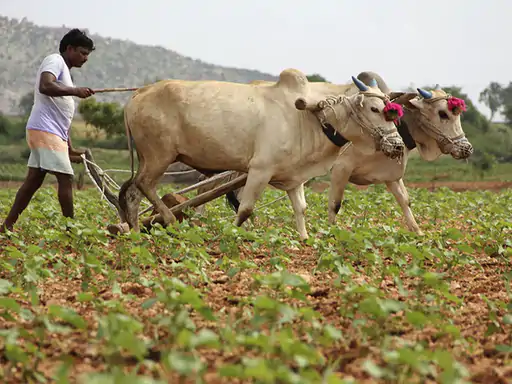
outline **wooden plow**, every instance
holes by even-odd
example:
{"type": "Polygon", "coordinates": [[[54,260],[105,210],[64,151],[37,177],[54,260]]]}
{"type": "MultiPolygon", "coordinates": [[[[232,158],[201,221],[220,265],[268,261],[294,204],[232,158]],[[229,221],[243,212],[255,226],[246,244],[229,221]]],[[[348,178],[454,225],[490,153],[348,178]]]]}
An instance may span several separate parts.
{"type": "MultiPolygon", "coordinates": [[[[196,190],[201,187],[209,185],[226,176],[235,173],[235,171],[226,171],[167,195],[172,195],[173,198],[167,199],[163,198],[164,203],[168,206],[173,214],[181,221],[185,216],[183,211],[188,208],[195,208],[211,201],[244,186],[247,179],[246,173],[230,181],[220,185],[210,190],[189,199],[182,195],[188,192],[196,190]]],[[[117,215],[121,220],[121,210],[118,197],[110,188],[119,190],[120,186],[107,174],[108,171],[115,172],[131,172],[124,170],[103,170],[95,163],[91,152],[88,148],[82,157],[85,170],[87,174],[108,204],[117,211],[117,215]]],[[[161,215],[157,213],[153,206],[144,201],[148,206],[139,213],[139,217],[151,210],[151,216],[142,220],[142,225],[148,229],[156,223],[163,224],[161,215]]],[[[119,224],[112,224],[108,226],[109,231],[113,234],[128,232],[128,226],[126,222],[119,224]]],[[[168,172],[165,174],[190,173],[196,170],[186,171],[168,172]]]]}

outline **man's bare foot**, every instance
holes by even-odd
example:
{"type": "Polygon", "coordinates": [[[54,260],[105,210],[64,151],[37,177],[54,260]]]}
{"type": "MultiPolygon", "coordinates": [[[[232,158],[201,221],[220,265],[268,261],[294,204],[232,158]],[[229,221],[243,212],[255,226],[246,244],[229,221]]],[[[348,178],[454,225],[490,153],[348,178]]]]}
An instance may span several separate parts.
{"type": "Polygon", "coordinates": [[[0,226],[0,233],[12,232],[12,227],[13,226],[9,227],[4,224],[0,226]]]}

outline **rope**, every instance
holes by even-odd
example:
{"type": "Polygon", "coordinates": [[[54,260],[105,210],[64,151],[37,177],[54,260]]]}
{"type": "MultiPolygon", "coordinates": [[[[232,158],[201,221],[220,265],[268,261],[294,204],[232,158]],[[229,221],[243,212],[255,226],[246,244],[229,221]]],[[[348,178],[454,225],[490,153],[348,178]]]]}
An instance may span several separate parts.
{"type": "Polygon", "coordinates": [[[101,199],[103,200],[103,197],[107,203],[114,209],[116,209],[116,208],[106,197],[104,191],[104,185],[102,190],[94,178],[91,174],[87,165],[88,162],[91,163],[90,161],[86,159],[84,154],[81,155],[83,161],[84,167],[87,174],[92,181],[93,183],[99,191],[102,197],[101,199]]]}
{"type": "MultiPolygon", "coordinates": [[[[102,201],[104,198],[110,206],[115,209],[117,208],[106,198],[105,192],[105,188],[107,188],[107,183],[113,188],[120,191],[120,186],[106,172],[131,172],[131,171],[119,169],[110,169],[104,170],[98,165],[92,161],[87,159],[83,153],[81,156],[85,169],[86,173],[100,193],[102,201]],[[103,186],[100,187],[91,173],[89,169],[89,165],[95,168],[99,178],[101,179],[103,186]]],[[[210,184],[219,179],[234,173],[236,171],[226,171],[212,177],[178,191],[174,194],[181,194],[198,188],[204,185],[210,184]]],[[[184,171],[167,172],[163,175],[182,175],[197,172],[195,169],[184,171]]],[[[140,216],[154,208],[151,204],[143,200],[143,202],[147,207],[138,214],[140,216]]]]}
{"type": "MultiPolygon", "coordinates": [[[[85,158],[84,154],[81,155],[83,161],[84,167],[87,174],[100,193],[102,200],[106,200],[109,205],[113,208],[117,210],[117,208],[107,199],[105,194],[105,190],[107,182],[111,185],[110,186],[119,191],[120,186],[107,174],[95,163],[85,158]],[[95,168],[98,174],[98,176],[102,181],[103,186],[100,187],[90,172],[88,165],[89,164],[95,168]]],[[[145,201],[142,201],[146,206],[150,204],[145,201]]]]}

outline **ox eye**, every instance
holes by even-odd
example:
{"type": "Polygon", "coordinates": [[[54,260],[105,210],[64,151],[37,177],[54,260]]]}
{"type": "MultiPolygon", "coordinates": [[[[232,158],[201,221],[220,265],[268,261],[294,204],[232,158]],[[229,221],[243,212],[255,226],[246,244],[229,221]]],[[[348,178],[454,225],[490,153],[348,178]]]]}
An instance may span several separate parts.
{"type": "Polygon", "coordinates": [[[439,111],[438,113],[440,118],[444,120],[450,119],[449,118],[448,114],[444,111],[439,111]]]}
{"type": "Polygon", "coordinates": [[[379,112],[378,108],[374,107],[371,107],[372,112],[376,113],[380,113],[379,112]]]}

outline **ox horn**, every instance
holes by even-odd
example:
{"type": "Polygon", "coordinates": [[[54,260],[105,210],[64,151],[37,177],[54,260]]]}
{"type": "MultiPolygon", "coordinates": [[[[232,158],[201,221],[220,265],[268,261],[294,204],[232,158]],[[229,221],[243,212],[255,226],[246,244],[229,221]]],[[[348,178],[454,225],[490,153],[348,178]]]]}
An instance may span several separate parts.
{"type": "Polygon", "coordinates": [[[375,78],[372,78],[369,84],[370,87],[374,88],[378,87],[378,84],[375,78]]]}
{"type": "Polygon", "coordinates": [[[369,88],[361,81],[353,76],[352,75],[352,79],[355,84],[359,89],[361,91],[368,91],[369,88]]]}
{"type": "Polygon", "coordinates": [[[431,92],[424,90],[420,88],[417,88],[418,91],[423,98],[427,99],[431,99],[433,96],[431,92]]]}
{"type": "Polygon", "coordinates": [[[440,84],[436,84],[435,88],[433,89],[436,90],[441,90],[440,84]]]}

